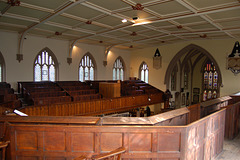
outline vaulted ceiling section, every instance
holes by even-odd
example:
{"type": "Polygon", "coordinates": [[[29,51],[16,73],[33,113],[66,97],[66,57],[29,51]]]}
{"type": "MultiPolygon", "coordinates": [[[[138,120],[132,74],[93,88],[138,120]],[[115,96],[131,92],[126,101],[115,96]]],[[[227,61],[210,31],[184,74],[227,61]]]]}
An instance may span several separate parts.
{"type": "Polygon", "coordinates": [[[139,49],[154,46],[192,40],[205,39],[218,39],[229,38],[240,39],[240,4],[239,0],[0,0],[0,30],[18,32],[23,39],[27,35],[34,35],[52,38],[68,40],[75,43],[80,42],[89,44],[102,45],[107,47],[112,46],[124,49],[139,49]],[[125,19],[125,24],[121,21],[125,19]]]}

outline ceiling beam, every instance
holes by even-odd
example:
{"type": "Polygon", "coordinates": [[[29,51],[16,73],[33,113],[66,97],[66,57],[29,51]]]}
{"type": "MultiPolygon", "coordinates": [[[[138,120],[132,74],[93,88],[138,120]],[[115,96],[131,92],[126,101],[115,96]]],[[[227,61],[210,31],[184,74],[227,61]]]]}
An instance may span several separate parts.
{"type": "MultiPolygon", "coordinates": [[[[23,32],[20,37],[18,47],[18,52],[17,57],[22,57],[22,52],[23,42],[26,35],[29,31],[35,28],[41,24],[42,24],[50,20],[58,15],[62,14],[62,13],[71,8],[86,1],[87,0],[79,0],[75,2],[68,2],[66,3],[62,6],[61,6],[54,11],[54,13],[50,13],[49,15],[42,19],[41,19],[39,23],[36,23],[32,25],[25,30],[23,32]]],[[[19,62],[21,61],[20,59],[19,62]]]]}

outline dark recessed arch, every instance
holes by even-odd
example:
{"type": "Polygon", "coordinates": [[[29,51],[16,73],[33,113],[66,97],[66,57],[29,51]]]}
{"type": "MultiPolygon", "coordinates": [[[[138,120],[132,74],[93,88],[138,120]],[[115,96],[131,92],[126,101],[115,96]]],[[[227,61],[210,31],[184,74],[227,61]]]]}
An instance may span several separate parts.
{"type": "Polygon", "coordinates": [[[203,48],[199,46],[194,44],[191,44],[187,46],[180,50],[173,58],[169,64],[167,69],[166,72],[164,82],[165,85],[166,83],[166,88],[169,89],[169,87],[170,77],[176,63],[177,62],[178,62],[183,55],[191,51],[191,52],[194,51],[202,53],[204,55],[214,63],[217,71],[218,71],[219,75],[219,81],[218,81],[221,85],[222,83],[222,77],[219,66],[216,61],[213,57],[208,51],[203,48]]]}
{"type": "Polygon", "coordinates": [[[0,53],[0,61],[1,69],[0,67],[1,71],[1,77],[0,82],[5,82],[6,80],[6,67],[4,58],[1,52],[0,53]]]}

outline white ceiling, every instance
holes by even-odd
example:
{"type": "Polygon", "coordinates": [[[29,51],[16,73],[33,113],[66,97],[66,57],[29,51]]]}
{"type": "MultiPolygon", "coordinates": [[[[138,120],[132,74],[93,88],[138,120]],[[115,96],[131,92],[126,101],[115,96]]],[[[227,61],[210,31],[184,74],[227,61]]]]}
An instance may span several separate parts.
{"type": "Polygon", "coordinates": [[[0,30],[19,32],[23,37],[26,35],[37,35],[52,38],[68,40],[72,42],[78,42],[108,46],[113,46],[125,49],[138,49],[153,46],[191,40],[204,39],[240,38],[240,0],[20,0],[20,6],[13,6],[7,2],[10,1],[17,2],[17,0],[0,0],[0,30]],[[142,22],[148,22],[148,24],[142,25],[133,25],[142,22]],[[138,17],[139,20],[133,21],[132,17],[138,17]],[[124,23],[120,21],[127,18],[128,22],[124,23]]]}

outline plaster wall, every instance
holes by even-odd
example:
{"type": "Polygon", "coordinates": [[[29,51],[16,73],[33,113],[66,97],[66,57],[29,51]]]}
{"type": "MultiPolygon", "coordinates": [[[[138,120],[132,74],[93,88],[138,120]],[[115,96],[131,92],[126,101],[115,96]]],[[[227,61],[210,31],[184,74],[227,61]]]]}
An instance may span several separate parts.
{"type": "Polygon", "coordinates": [[[220,96],[228,95],[239,91],[240,89],[239,83],[240,79],[240,75],[234,75],[231,71],[226,69],[226,60],[227,56],[231,53],[236,40],[230,39],[223,39],[219,40],[205,40],[191,41],[172,44],[166,45],[161,45],[154,47],[137,50],[133,51],[131,55],[130,72],[130,76],[138,76],[138,71],[140,64],[144,61],[148,64],[149,68],[149,83],[158,88],[164,91],[166,90],[166,85],[164,84],[164,80],[167,68],[170,62],[175,55],[182,49],[190,44],[194,44],[199,46],[208,51],[214,58],[219,65],[222,76],[222,80],[223,86],[220,90],[220,96]],[[162,56],[162,68],[157,70],[153,68],[153,57],[157,48],[158,48],[162,56]]]}
{"type": "Polygon", "coordinates": [[[108,63],[106,67],[102,65],[103,63],[105,51],[105,46],[87,45],[88,44],[77,43],[75,48],[73,49],[72,58],[72,64],[69,65],[67,62],[67,57],[69,57],[69,43],[68,41],[32,36],[27,35],[25,40],[24,40],[22,53],[23,55],[23,60],[19,63],[16,59],[16,55],[18,51],[18,34],[14,33],[4,32],[0,31],[0,51],[4,57],[6,68],[6,82],[10,83],[13,88],[17,90],[17,81],[33,81],[33,64],[37,54],[43,49],[47,47],[54,53],[57,58],[59,65],[59,70],[57,80],[62,81],[78,80],[78,67],[81,59],[87,52],[91,53],[95,60],[97,69],[96,74],[96,80],[112,80],[112,71],[113,65],[117,57],[121,56],[125,64],[125,79],[129,79],[130,67],[130,53],[129,51],[117,49],[113,48],[108,55],[107,59],[108,63]]]}

